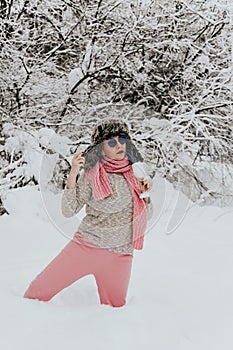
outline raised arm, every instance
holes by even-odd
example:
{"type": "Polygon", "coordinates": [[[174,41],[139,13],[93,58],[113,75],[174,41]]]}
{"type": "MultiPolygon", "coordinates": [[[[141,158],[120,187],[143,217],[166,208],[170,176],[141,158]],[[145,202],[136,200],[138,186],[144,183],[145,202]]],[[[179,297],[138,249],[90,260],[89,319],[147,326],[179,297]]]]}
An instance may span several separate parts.
{"type": "Polygon", "coordinates": [[[80,211],[85,204],[89,201],[91,197],[92,191],[91,187],[85,176],[84,171],[80,174],[80,167],[85,165],[85,159],[81,155],[81,153],[76,153],[73,158],[72,163],[71,169],[69,174],[65,188],[63,192],[61,203],[61,207],[62,213],[64,217],[71,217],[80,211]],[[78,181],[77,179],[78,176],[78,181]]]}

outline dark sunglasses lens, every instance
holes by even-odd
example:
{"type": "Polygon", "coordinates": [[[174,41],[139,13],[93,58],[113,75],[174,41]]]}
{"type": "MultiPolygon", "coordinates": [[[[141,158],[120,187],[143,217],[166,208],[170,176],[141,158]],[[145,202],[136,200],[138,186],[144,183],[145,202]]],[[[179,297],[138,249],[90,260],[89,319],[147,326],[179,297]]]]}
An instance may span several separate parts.
{"type": "Polygon", "coordinates": [[[126,137],[124,136],[119,136],[119,141],[121,144],[125,144],[126,142],[126,137]]]}
{"type": "Polygon", "coordinates": [[[108,145],[111,147],[115,147],[117,143],[116,140],[112,139],[111,138],[108,142],[108,145]]]}

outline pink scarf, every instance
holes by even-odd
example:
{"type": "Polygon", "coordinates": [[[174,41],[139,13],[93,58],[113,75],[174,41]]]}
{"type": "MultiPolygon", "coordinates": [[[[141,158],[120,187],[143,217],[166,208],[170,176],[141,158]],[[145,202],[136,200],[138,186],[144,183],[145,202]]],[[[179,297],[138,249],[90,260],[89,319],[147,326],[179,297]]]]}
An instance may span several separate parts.
{"type": "Polygon", "coordinates": [[[134,208],[133,215],[133,221],[132,225],[133,229],[133,247],[138,250],[142,249],[143,245],[144,237],[144,233],[146,228],[147,218],[146,206],[144,200],[139,198],[140,193],[141,193],[140,189],[139,180],[134,176],[133,172],[132,167],[129,163],[130,162],[126,154],[123,160],[114,160],[105,156],[101,163],[97,162],[89,171],[85,170],[85,174],[92,187],[94,199],[99,200],[107,197],[112,194],[112,191],[107,173],[108,172],[118,172],[122,173],[128,182],[132,195],[134,208]]]}

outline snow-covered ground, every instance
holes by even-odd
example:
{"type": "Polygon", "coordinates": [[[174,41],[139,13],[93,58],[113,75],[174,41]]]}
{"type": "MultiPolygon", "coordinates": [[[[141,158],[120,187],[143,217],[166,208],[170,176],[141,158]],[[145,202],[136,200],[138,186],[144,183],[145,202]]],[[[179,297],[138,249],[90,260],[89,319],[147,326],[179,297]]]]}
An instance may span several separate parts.
{"type": "Polygon", "coordinates": [[[1,331],[0,348],[4,350],[39,350],[90,349],[113,350],[118,349],[198,350],[233,350],[233,279],[232,275],[233,257],[233,208],[199,207],[186,200],[184,196],[173,189],[169,183],[157,178],[154,182],[152,194],[155,211],[154,217],[148,225],[148,230],[143,251],[135,251],[131,279],[128,292],[127,305],[121,308],[114,308],[99,304],[96,285],[93,276],[87,276],[60,293],[47,303],[23,298],[23,294],[31,281],[68,242],[67,236],[71,237],[83,213],[71,219],[63,218],[60,212],[60,195],[42,196],[37,187],[27,187],[9,191],[4,202],[10,214],[0,217],[1,242],[0,253],[1,283],[0,288],[1,331]]]}

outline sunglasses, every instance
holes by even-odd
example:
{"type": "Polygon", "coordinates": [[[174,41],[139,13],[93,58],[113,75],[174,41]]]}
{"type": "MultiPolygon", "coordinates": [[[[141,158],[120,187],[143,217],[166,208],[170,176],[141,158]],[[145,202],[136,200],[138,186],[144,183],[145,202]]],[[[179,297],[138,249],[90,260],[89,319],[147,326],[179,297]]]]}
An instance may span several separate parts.
{"type": "MultiPolygon", "coordinates": [[[[119,135],[119,139],[118,139],[120,144],[125,144],[126,142],[126,136],[124,135],[119,135]]],[[[114,139],[110,139],[109,141],[108,139],[108,145],[111,147],[115,147],[117,143],[118,142],[114,139]]]]}

